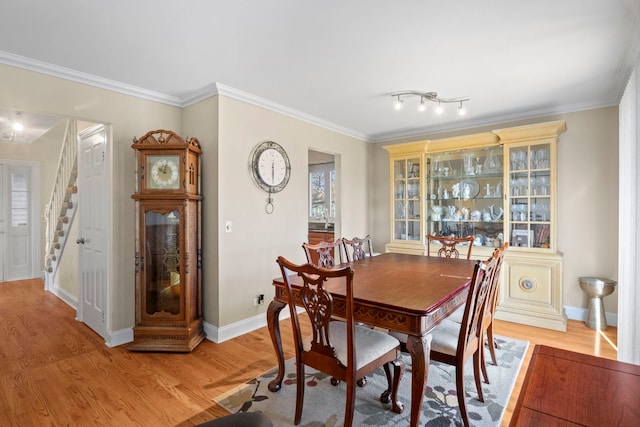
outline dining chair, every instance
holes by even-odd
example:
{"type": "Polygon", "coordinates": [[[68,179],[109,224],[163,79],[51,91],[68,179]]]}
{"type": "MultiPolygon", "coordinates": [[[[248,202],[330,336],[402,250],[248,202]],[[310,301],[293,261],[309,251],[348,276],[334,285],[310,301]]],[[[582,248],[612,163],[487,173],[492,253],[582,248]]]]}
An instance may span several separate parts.
{"type": "Polygon", "coordinates": [[[438,253],[438,257],[455,258],[460,258],[460,252],[456,246],[463,243],[468,243],[468,247],[466,256],[466,260],[470,259],[473,244],[475,237],[472,235],[466,237],[458,238],[452,235],[450,236],[438,236],[427,234],[427,255],[430,256],[430,247],[432,242],[438,242],[440,246],[438,253]]]}
{"type": "MultiPolygon", "coordinates": [[[[493,321],[495,314],[499,293],[500,277],[504,254],[510,243],[505,242],[503,248],[494,250],[492,256],[487,260],[480,264],[480,268],[485,269],[493,259],[497,258],[490,280],[490,289],[486,307],[483,312],[481,331],[481,338],[479,341],[479,349],[481,353],[481,369],[485,383],[489,384],[489,380],[486,368],[486,363],[484,350],[485,344],[485,336],[487,339],[486,345],[488,346],[491,358],[493,364],[497,366],[497,361],[495,349],[499,348],[497,343],[494,338],[493,329],[493,321]]],[[[460,307],[447,318],[450,320],[461,324],[464,313],[464,307],[460,307]]]]}
{"type": "Polygon", "coordinates": [[[334,380],[346,382],[345,426],[351,426],[353,422],[357,378],[361,378],[383,366],[387,379],[387,388],[380,396],[381,402],[393,404],[391,410],[396,413],[403,412],[403,406],[398,400],[398,389],[404,370],[404,363],[401,357],[399,341],[386,333],[359,326],[354,322],[353,271],[349,266],[338,269],[327,269],[309,264],[297,265],[280,256],[277,260],[286,288],[289,301],[300,300],[311,324],[312,335],[303,340],[296,304],[288,304],[293,328],[296,363],[296,404],[294,424],[298,425],[301,420],[305,386],[305,366],[311,367],[332,376],[334,380]],[[333,299],[331,293],[324,288],[327,281],[345,290],[345,321],[335,321],[331,318],[333,310],[333,299]],[[294,297],[294,285],[299,294],[299,298],[294,297]],[[301,282],[292,283],[297,275],[301,282]]]}
{"type": "Polygon", "coordinates": [[[344,263],[342,237],[332,242],[320,242],[316,244],[304,243],[302,246],[305,252],[307,262],[320,267],[329,268],[344,263]]]}
{"type": "MultiPolygon", "coordinates": [[[[480,376],[481,374],[479,345],[480,333],[483,310],[489,293],[490,277],[496,262],[492,261],[484,269],[480,268],[480,262],[475,265],[464,309],[462,323],[458,323],[446,318],[431,332],[432,339],[430,356],[431,360],[454,366],[456,374],[456,391],[461,417],[465,427],[469,427],[468,413],[466,407],[464,384],[464,366],[469,359],[473,357],[474,378],[479,401],[484,402],[484,399],[480,376]]],[[[406,335],[390,331],[391,335],[406,343],[406,335]]]]}
{"type": "Polygon", "coordinates": [[[484,355],[485,337],[487,338],[487,344],[493,364],[497,366],[497,360],[495,350],[498,346],[494,338],[493,329],[493,322],[495,315],[499,293],[500,276],[505,253],[510,243],[505,242],[503,247],[494,251],[493,258],[497,258],[495,267],[492,273],[490,292],[483,315],[481,330],[481,335],[479,343],[481,355],[481,364],[483,376],[486,383],[489,384],[489,380],[486,369],[486,363],[484,355]]]}
{"type": "Polygon", "coordinates": [[[346,254],[347,262],[350,262],[373,256],[373,254],[370,236],[368,235],[363,238],[355,237],[349,240],[350,239],[343,238],[344,249],[346,254]]]}

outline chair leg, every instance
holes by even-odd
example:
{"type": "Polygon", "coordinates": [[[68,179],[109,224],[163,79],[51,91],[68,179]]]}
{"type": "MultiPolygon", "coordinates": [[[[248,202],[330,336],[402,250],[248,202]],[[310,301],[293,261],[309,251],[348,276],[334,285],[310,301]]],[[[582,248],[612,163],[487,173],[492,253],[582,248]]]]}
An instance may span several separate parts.
{"type": "Polygon", "coordinates": [[[393,383],[393,387],[391,396],[392,404],[392,411],[399,414],[403,412],[404,406],[398,399],[398,392],[401,380],[404,372],[405,366],[404,362],[400,356],[392,362],[394,368],[393,383]]]}
{"type": "Polygon", "coordinates": [[[400,356],[397,359],[384,365],[384,368],[387,379],[387,389],[380,395],[380,401],[384,403],[392,403],[392,411],[396,413],[402,413],[404,406],[398,399],[398,393],[400,382],[402,378],[405,366],[404,362],[400,356]],[[393,374],[392,376],[390,368],[392,364],[394,368],[393,374]]]}
{"type": "Polygon", "coordinates": [[[392,374],[390,368],[390,363],[387,363],[383,365],[387,380],[387,389],[381,394],[380,399],[381,402],[387,404],[385,403],[390,403],[390,396],[392,392],[392,374]]]}
{"type": "Polygon", "coordinates": [[[481,351],[476,351],[473,356],[474,377],[479,401],[484,402],[483,391],[480,376],[480,372],[482,368],[483,364],[483,360],[481,358],[481,351]]]}
{"type": "Polygon", "coordinates": [[[464,375],[463,364],[456,365],[456,388],[459,407],[462,420],[465,427],[469,427],[468,415],[466,406],[464,386],[464,375]]]}
{"type": "Polygon", "coordinates": [[[479,353],[480,365],[483,377],[485,384],[490,384],[486,368],[485,354],[484,347],[484,335],[485,334],[481,333],[478,350],[479,353]]]}
{"type": "Polygon", "coordinates": [[[499,347],[498,346],[494,338],[493,331],[493,323],[490,323],[487,332],[488,343],[492,361],[493,364],[497,366],[497,360],[495,352],[495,349],[499,347]]]}
{"type": "Polygon", "coordinates": [[[296,375],[296,405],[294,421],[295,426],[300,424],[303,406],[304,396],[305,380],[305,371],[303,363],[297,362],[296,375]]]}
{"type": "Polygon", "coordinates": [[[353,422],[354,412],[355,407],[356,385],[356,381],[348,380],[346,382],[346,397],[345,418],[344,427],[351,427],[353,422]]]}

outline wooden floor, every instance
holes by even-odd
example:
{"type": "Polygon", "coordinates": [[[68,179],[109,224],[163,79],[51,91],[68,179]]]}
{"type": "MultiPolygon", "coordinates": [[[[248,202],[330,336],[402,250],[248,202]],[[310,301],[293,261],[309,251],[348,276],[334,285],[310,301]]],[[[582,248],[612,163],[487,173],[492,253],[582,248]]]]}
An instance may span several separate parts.
{"type": "MultiPolygon", "coordinates": [[[[74,320],[75,311],[53,295],[44,291],[41,280],[0,282],[0,426],[191,426],[225,414],[225,410],[217,406],[211,399],[276,366],[276,360],[266,327],[221,344],[215,344],[206,340],[190,354],[137,353],[128,352],[125,347],[109,348],[104,345],[104,340],[83,324],[74,320]]],[[[610,327],[604,334],[587,328],[582,322],[570,321],[567,334],[505,322],[496,322],[496,333],[530,341],[530,346],[502,423],[508,425],[534,345],[538,343],[616,359],[616,329],[610,327]]],[[[281,324],[285,357],[293,357],[290,325],[287,318],[281,324]]]]}

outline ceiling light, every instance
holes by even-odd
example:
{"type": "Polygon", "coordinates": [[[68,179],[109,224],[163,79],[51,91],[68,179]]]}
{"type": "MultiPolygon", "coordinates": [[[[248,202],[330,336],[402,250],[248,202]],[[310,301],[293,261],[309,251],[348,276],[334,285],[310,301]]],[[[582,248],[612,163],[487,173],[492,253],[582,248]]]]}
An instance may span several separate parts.
{"type": "Polygon", "coordinates": [[[464,115],[466,112],[463,102],[469,101],[469,98],[440,98],[436,92],[402,91],[404,92],[397,92],[390,94],[391,97],[396,99],[395,107],[398,111],[403,108],[404,98],[420,97],[420,100],[418,106],[418,111],[422,112],[426,110],[426,101],[430,101],[439,104],[434,111],[438,114],[442,114],[444,110],[443,104],[452,103],[459,103],[458,111],[459,115],[464,115]]]}
{"type": "Polygon", "coordinates": [[[17,121],[13,123],[12,128],[15,132],[21,132],[24,128],[23,124],[17,121]]]}
{"type": "Polygon", "coordinates": [[[401,110],[403,106],[404,101],[401,99],[399,95],[397,97],[397,102],[395,104],[395,109],[397,110],[401,110]]]}
{"type": "Polygon", "coordinates": [[[426,110],[426,106],[424,101],[424,97],[421,97],[420,104],[418,108],[418,109],[420,112],[424,112],[426,110]]]}

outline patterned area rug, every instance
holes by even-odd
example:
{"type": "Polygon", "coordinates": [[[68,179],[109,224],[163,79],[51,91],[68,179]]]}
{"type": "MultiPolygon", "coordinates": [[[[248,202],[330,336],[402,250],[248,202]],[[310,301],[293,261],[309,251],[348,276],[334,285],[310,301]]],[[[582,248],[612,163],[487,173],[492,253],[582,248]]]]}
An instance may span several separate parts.
{"type": "MultiPolygon", "coordinates": [[[[483,383],[485,402],[479,402],[475,389],[471,360],[465,367],[465,387],[470,423],[474,426],[499,426],[528,346],[528,342],[502,337],[495,337],[500,346],[497,350],[498,367],[488,361],[487,366],[490,384],[483,383]]],[[[281,391],[274,393],[270,392],[266,386],[277,374],[276,368],[213,400],[231,412],[261,411],[269,417],[275,426],[292,426],[295,409],[295,359],[288,359],[286,363],[286,372],[281,391]]],[[[400,400],[405,406],[403,414],[395,414],[389,410],[390,406],[381,403],[378,398],[386,386],[386,378],[382,369],[367,377],[367,385],[358,389],[353,426],[409,426],[410,413],[411,364],[409,355],[404,353],[405,371],[400,388],[400,400]]],[[[306,382],[304,406],[300,426],[315,427],[331,427],[343,425],[345,401],[344,383],[332,387],[329,376],[305,367],[306,382]]],[[[462,425],[459,412],[455,387],[455,368],[432,361],[429,371],[427,387],[423,403],[420,425],[428,427],[455,426],[462,425]]]]}

